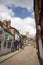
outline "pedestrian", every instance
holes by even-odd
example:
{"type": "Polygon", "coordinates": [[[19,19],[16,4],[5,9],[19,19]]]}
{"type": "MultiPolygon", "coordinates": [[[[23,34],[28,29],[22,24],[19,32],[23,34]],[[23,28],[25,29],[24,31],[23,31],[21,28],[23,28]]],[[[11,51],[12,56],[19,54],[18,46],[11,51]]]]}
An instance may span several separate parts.
{"type": "Polygon", "coordinates": [[[14,45],[17,50],[19,50],[19,39],[20,39],[18,34],[15,34],[15,40],[14,45]]]}

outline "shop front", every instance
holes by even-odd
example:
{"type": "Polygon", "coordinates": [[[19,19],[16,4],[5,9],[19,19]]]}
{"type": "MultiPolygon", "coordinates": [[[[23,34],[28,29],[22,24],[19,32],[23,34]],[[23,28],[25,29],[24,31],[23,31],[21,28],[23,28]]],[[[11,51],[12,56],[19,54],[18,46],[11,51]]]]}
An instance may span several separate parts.
{"type": "Polygon", "coordinates": [[[1,50],[3,38],[0,34],[0,48],[1,50]]]}
{"type": "Polygon", "coordinates": [[[11,48],[11,44],[12,40],[10,39],[10,35],[7,34],[6,37],[6,43],[4,44],[7,44],[7,48],[11,48]]]}

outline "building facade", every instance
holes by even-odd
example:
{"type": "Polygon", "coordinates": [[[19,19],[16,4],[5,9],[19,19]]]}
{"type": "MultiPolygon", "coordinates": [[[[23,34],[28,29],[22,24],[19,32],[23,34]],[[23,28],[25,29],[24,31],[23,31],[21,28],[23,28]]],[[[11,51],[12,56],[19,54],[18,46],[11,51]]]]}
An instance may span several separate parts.
{"type": "Polygon", "coordinates": [[[41,61],[43,62],[43,0],[34,0],[34,9],[35,15],[36,27],[36,32],[37,30],[36,35],[36,42],[38,51],[38,55],[41,61]]]}
{"type": "Polygon", "coordinates": [[[16,29],[10,26],[10,23],[12,22],[8,21],[4,20],[6,21],[1,22],[3,21],[0,21],[0,55],[1,55],[11,52],[11,48],[14,43],[14,39],[17,38],[15,36],[16,34],[18,38],[19,33],[16,29]]]}

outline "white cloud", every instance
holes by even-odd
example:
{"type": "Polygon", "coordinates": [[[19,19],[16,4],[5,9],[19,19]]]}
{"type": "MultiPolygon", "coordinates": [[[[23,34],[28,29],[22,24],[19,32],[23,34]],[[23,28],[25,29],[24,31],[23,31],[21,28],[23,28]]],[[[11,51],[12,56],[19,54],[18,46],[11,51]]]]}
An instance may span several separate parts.
{"type": "Polygon", "coordinates": [[[34,26],[27,25],[24,25],[24,28],[25,32],[29,32],[30,35],[35,35],[36,34],[36,30],[32,27],[34,26]]]}
{"type": "Polygon", "coordinates": [[[24,19],[23,18],[23,22],[28,25],[33,26],[35,26],[35,20],[32,18],[28,17],[24,19]]]}
{"type": "Polygon", "coordinates": [[[22,19],[17,17],[13,17],[14,16],[14,13],[13,13],[12,9],[9,9],[4,4],[6,4],[6,3],[14,3],[15,6],[21,6],[21,7],[24,7],[28,9],[28,8],[31,8],[32,5],[30,4],[31,0],[22,0],[20,1],[20,0],[14,0],[14,1],[11,0],[11,1],[10,0],[3,0],[4,1],[0,0],[0,1],[2,4],[0,4],[0,20],[3,20],[3,19],[11,19],[11,26],[14,27],[19,30],[20,33],[25,34],[28,31],[32,35],[32,34],[35,35],[36,32],[36,29],[34,27],[35,27],[35,20],[31,18],[28,17],[24,19],[22,19]],[[28,2],[28,1],[30,1],[28,2]],[[5,3],[3,4],[3,3],[5,3]],[[27,2],[26,1],[27,1],[27,2]],[[13,17],[13,18],[12,17],[13,17]]]}
{"type": "Polygon", "coordinates": [[[29,32],[30,35],[35,35],[36,33],[36,29],[34,28],[35,26],[35,20],[31,18],[29,18],[29,17],[25,19],[21,19],[17,17],[18,18],[14,18],[10,20],[12,21],[11,26],[12,26],[19,30],[20,33],[25,34],[27,33],[25,32],[29,32]]]}
{"type": "Polygon", "coordinates": [[[9,9],[4,5],[1,4],[0,7],[0,20],[7,19],[12,19],[10,18],[14,16],[14,14],[11,9],[9,9]]]}
{"type": "Polygon", "coordinates": [[[0,0],[0,3],[3,4],[14,4],[14,6],[19,7],[17,6],[22,7],[29,9],[33,8],[33,0],[0,0]]]}

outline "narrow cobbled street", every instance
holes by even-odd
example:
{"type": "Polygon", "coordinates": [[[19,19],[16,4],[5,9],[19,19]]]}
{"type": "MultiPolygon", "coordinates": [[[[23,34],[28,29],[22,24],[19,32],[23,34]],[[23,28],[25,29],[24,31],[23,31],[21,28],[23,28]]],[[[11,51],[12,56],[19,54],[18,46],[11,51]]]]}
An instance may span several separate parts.
{"type": "Polygon", "coordinates": [[[32,46],[27,46],[23,49],[25,50],[23,50],[19,53],[8,59],[1,63],[0,64],[1,65],[40,65],[37,55],[37,53],[35,52],[37,52],[36,48],[35,48],[32,46]]]}

